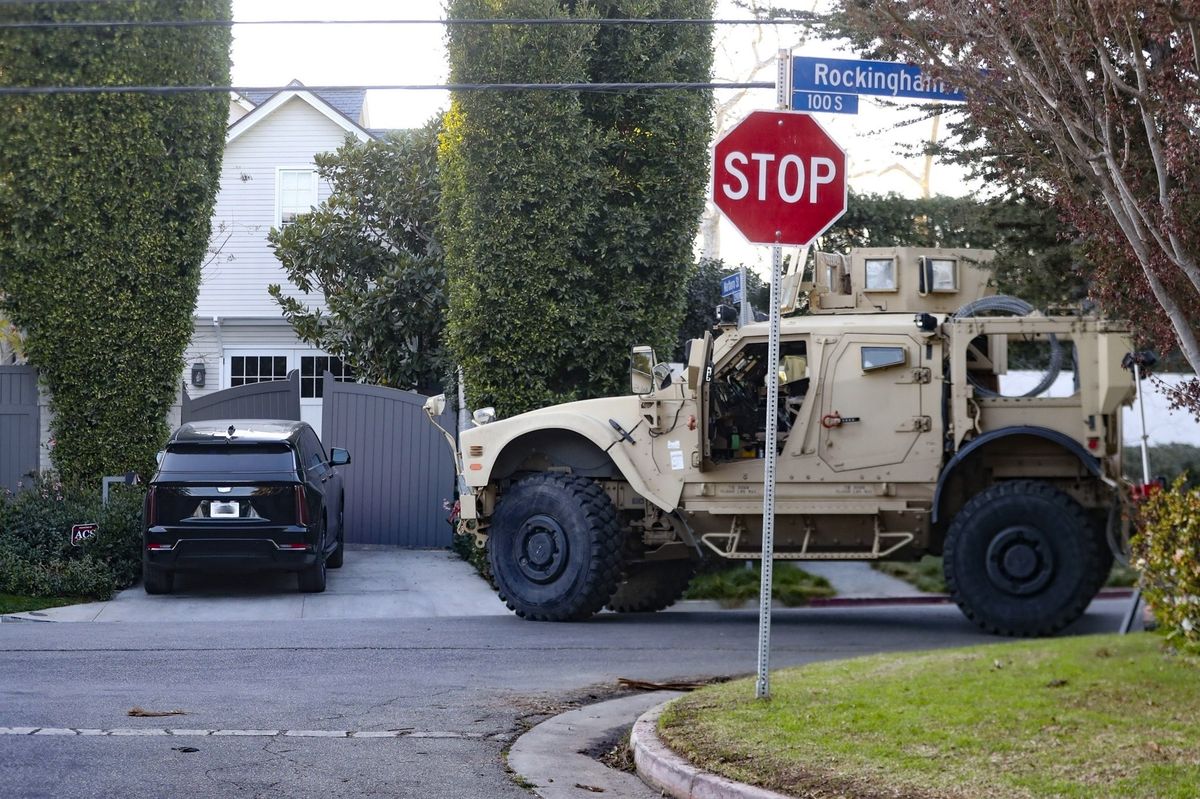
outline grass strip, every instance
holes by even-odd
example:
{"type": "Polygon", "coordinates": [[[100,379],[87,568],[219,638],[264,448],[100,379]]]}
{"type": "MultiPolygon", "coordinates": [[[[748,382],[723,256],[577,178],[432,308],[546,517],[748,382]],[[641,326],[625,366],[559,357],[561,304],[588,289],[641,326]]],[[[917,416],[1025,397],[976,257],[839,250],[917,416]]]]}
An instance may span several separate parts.
{"type": "MultiPolygon", "coordinates": [[[[703,572],[694,577],[684,595],[685,599],[700,599],[717,600],[725,607],[736,607],[751,599],[756,599],[760,594],[761,573],[759,567],[747,568],[742,564],[715,571],[703,572]]],[[[811,574],[789,563],[775,563],[772,575],[772,596],[788,607],[807,605],[810,599],[833,596],[835,591],[825,578],[811,574]]]]}
{"type": "Polygon", "coordinates": [[[710,686],[671,703],[660,722],[661,734],[673,749],[709,771],[806,799],[901,797],[920,799],[1071,797],[1094,799],[1193,799],[1200,795],[1200,660],[1164,647],[1161,637],[1146,634],[1076,637],[918,653],[892,654],[785,669],[772,675],[772,700],[755,701],[753,679],[710,686]]]}
{"type": "Polygon", "coordinates": [[[18,613],[42,609],[83,603],[93,601],[83,597],[38,597],[0,593],[0,614],[18,613]]]}

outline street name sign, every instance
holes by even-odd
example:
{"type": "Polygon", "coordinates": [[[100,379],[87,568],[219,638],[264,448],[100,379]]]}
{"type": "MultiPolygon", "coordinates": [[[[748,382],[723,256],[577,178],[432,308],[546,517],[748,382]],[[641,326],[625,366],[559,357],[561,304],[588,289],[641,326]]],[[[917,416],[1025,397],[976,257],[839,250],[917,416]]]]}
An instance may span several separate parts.
{"type": "Polygon", "coordinates": [[[794,91],[792,94],[791,109],[796,111],[849,114],[857,114],[859,109],[859,99],[857,95],[851,94],[824,92],[794,91]]]}
{"type": "Polygon", "coordinates": [[[740,302],[742,286],[741,279],[741,273],[737,272],[723,277],[721,281],[721,296],[729,298],[736,302],[740,302]]]}
{"type": "Polygon", "coordinates": [[[963,102],[966,95],[925,73],[918,66],[893,62],[792,56],[791,87],[793,93],[791,108],[804,109],[804,98],[800,96],[806,93],[880,96],[901,99],[917,99],[950,102],[963,102]]]}

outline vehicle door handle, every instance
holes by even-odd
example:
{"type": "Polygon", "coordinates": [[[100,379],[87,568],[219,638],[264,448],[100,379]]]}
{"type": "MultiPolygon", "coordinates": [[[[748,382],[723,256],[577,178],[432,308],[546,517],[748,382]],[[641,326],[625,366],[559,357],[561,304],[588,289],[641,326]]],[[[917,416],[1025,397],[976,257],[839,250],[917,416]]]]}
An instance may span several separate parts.
{"type": "Polygon", "coordinates": [[[847,423],[854,423],[862,421],[860,417],[843,417],[836,410],[834,412],[823,416],[821,420],[821,425],[826,429],[831,429],[839,427],[847,423]]]}

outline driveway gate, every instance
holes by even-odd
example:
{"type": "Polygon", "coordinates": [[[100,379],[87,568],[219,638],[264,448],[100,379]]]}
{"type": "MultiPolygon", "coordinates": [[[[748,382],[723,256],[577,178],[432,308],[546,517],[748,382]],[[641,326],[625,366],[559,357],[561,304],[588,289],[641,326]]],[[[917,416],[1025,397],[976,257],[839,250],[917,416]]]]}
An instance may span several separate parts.
{"type": "Polygon", "coordinates": [[[31,482],[30,476],[38,471],[39,457],[39,420],[37,374],[35,368],[24,366],[0,366],[0,489],[17,490],[19,481],[28,486],[31,482]]]}
{"type": "Polygon", "coordinates": [[[288,373],[286,380],[264,382],[234,387],[216,392],[194,400],[190,398],[184,389],[182,396],[181,423],[222,419],[265,419],[300,420],[300,396],[298,371],[294,370],[288,373]]]}
{"type": "MultiPolygon", "coordinates": [[[[345,482],[345,519],[347,542],[415,547],[442,547],[451,544],[452,532],[443,503],[456,497],[454,464],[446,441],[427,419],[422,409],[426,396],[388,388],[335,381],[328,371],[325,375],[322,424],[324,445],[348,448],[353,463],[341,469],[345,482]]],[[[454,415],[448,411],[440,423],[453,431],[454,415]]]]}
{"type": "MultiPolygon", "coordinates": [[[[443,503],[456,497],[454,464],[448,446],[440,432],[429,423],[422,409],[426,396],[382,387],[339,382],[326,372],[323,386],[322,441],[326,448],[337,446],[350,450],[353,463],[340,469],[345,485],[345,526],[347,542],[410,547],[442,547],[451,544],[452,534],[443,503]]],[[[182,394],[182,422],[222,419],[301,419],[298,372],[292,371],[287,380],[258,383],[219,391],[194,400],[182,394]]],[[[454,430],[454,414],[448,410],[441,423],[449,430],[454,430]]]]}

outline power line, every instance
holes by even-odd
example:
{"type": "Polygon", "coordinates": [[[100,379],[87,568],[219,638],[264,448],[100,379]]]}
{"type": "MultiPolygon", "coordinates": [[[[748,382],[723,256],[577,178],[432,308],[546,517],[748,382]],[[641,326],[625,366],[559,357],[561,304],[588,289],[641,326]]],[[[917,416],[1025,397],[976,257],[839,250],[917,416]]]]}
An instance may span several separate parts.
{"type": "MultiPolygon", "coordinates": [[[[213,19],[161,20],[50,21],[0,22],[0,30],[160,28],[205,28],[251,26],[359,25],[434,25],[450,27],[489,27],[517,25],[535,27],[578,26],[657,26],[668,27],[718,25],[723,26],[750,25],[803,25],[815,21],[818,17],[807,15],[803,18],[739,19],[652,18],[481,18],[459,19],[353,19],[239,20],[213,19]]],[[[0,7],[13,4],[0,2],[0,7]]]]}
{"type": "Polygon", "coordinates": [[[645,83],[481,83],[338,85],[316,86],[248,87],[196,85],[180,86],[148,86],[126,85],[98,86],[0,86],[0,96],[87,95],[110,94],[143,94],[159,96],[182,94],[228,93],[277,93],[283,91],[303,91],[315,93],[352,90],[359,91],[451,91],[469,92],[488,91],[506,92],[525,91],[575,91],[579,92],[732,89],[774,89],[774,82],[649,82],[645,83]]]}

